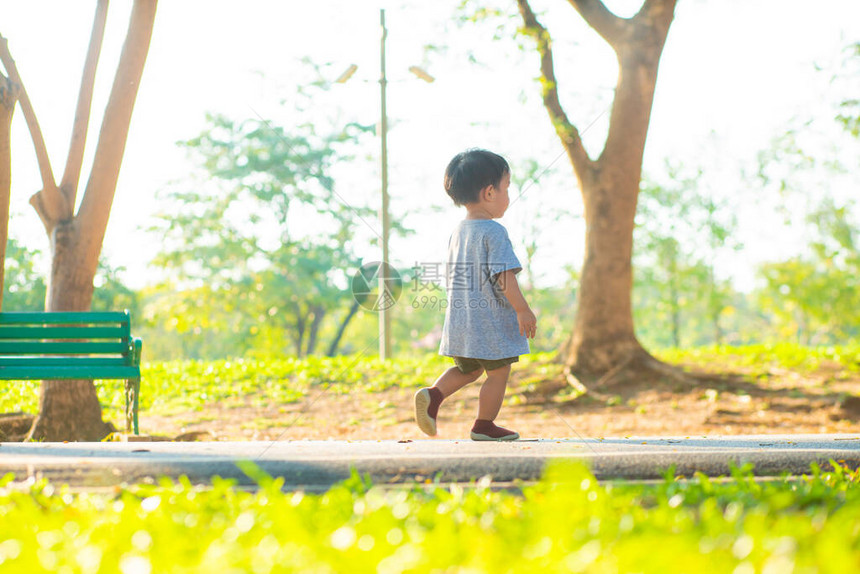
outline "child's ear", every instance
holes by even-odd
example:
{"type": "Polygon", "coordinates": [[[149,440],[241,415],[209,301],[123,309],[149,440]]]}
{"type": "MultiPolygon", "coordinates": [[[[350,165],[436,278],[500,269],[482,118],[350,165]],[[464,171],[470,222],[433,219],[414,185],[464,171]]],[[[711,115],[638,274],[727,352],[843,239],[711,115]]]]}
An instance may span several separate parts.
{"type": "Polygon", "coordinates": [[[495,192],[495,188],[492,184],[482,189],[480,193],[481,198],[487,201],[492,201],[493,197],[493,193],[495,192]]]}

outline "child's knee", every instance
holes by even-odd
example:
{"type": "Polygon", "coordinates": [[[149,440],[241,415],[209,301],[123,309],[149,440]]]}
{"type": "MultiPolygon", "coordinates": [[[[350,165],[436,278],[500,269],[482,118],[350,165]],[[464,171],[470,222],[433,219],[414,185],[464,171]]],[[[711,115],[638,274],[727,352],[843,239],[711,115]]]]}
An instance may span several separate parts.
{"type": "Polygon", "coordinates": [[[509,364],[492,370],[488,370],[487,373],[488,377],[501,378],[507,378],[511,370],[511,365],[509,364]]]}
{"type": "Polygon", "coordinates": [[[473,381],[477,380],[484,372],[484,368],[480,367],[466,375],[473,381]]]}

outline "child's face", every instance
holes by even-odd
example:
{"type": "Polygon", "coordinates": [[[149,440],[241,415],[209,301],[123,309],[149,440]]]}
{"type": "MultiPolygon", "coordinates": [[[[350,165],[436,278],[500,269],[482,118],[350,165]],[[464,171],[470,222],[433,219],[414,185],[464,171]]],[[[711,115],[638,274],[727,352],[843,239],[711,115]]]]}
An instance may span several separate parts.
{"type": "Polygon", "coordinates": [[[481,190],[478,201],[473,203],[467,203],[465,206],[469,214],[469,218],[478,219],[483,219],[490,218],[494,219],[501,218],[506,211],[510,203],[509,196],[509,189],[511,177],[509,172],[503,175],[498,185],[491,185],[481,190]]]}
{"type": "Polygon", "coordinates": [[[487,208],[494,218],[501,218],[504,214],[509,206],[510,202],[509,197],[509,189],[511,177],[509,172],[503,175],[498,186],[493,186],[488,193],[487,202],[487,208]]]}

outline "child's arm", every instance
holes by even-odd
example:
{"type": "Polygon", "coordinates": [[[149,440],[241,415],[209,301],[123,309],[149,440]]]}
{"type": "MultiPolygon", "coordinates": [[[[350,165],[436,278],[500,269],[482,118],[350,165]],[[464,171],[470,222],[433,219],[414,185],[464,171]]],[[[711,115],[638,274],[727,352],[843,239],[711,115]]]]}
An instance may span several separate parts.
{"type": "Polygon", "coordinates": [[[534,339],[536,332],[536,317],[530,308],[521,291],[518,284],[514,270],[508,270],[498,274],[498,284],[504,294],[516,312],[518,321],[520,334],[534,339]]]}

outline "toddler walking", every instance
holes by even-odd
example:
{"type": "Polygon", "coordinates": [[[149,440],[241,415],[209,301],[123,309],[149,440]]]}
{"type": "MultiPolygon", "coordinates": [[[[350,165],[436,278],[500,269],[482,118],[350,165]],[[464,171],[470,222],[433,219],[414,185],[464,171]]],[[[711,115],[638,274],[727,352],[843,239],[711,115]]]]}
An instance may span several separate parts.
{"type": "Polygon", "coordinates": [[[437,434],[436,421],[439,407],[443,400],[487,372],[487,377],[480,389],[478,415],[471,431],[471,439],[478,441],[506,441],[519,439],[519,433],[498,426],[494,423],[502,404],[512,363],[519,361],[519,355],[530,353],[528,338],[535,338],[536,318],[519,289],[516,274],[522,270],[505,228],[493,219],[502,218],[509,205],[510,168],[504,157],[489,151],[472,148],[452,158],[445,172],[444,188],[456,205],[466,207],[466,217],[453,231],[448,245],[447,288],[448,299],[439,354],[452,357],[455,365],[444,372],[431,387],[420,389],[414,396],[415,418],[420,429],[431,437],[437,434]]]}

